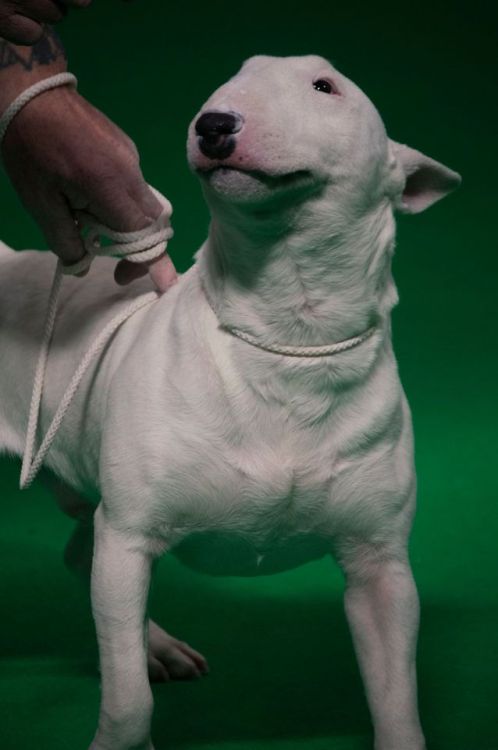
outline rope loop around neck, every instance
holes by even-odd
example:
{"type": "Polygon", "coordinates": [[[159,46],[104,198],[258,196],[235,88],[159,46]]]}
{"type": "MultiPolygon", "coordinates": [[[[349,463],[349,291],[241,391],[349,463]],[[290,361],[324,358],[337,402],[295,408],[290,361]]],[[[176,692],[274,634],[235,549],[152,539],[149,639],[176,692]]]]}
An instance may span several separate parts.
{"type": "MultiPolygon", "coordinates": [[[[335,343],[324,345],[296,346],[284,345],[273,342],[260,339],[245,331],[220,323],[220,327],[227,332],[253,346],[272,353],[287,356],[310,358],[314,358],[334,355],[355,348],[374,335],[379,328],[375,325],[370,327],[361,333],[355,336],[335,343]]],[[[208,303],[219,322],[219,315],[207,289],[207,285],[201,274],[200,277],[200,284],[208,303]]]]}

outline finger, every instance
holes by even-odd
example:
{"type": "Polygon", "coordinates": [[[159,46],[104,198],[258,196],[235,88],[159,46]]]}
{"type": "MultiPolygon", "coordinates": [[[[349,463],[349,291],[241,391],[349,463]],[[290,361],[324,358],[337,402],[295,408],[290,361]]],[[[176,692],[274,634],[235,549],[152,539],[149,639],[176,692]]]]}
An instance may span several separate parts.
{"type": "Polygon", "coordinates": [[[60,258],[65,265],[70,265],[80,260],[86,254],[83,242],[69,206],[64,196],[56,193],[45,205],[42,213],[38,211],[36,217],[43,231],[50,249],[60,258]]]}
{"type": "Polygon", "coordinates": [[[139,264],[131,262],[125,259],[121,259],[117,264],[114,272],[114,276],[116,283],[123,286],[128,284],[137,279],[147,275],[148,269],[146,264],[139,264]]]}
{"type": "Polygon", "coordinates": [[[2,23],[2,37],[13,44],[24,45],[32,45],[41,39],[44,33],[44,29],[42,25],[30,18],[19,14],[15,14],[2,23]]]}
{"type": "Polygon", "coordinates": [[[178,275],[171,259],[166,253],[153,261],[147,263],[139,264],[133,263],[124,259],[119,262],[116,267],[114,276],[116,281],[119,285],[126,285],[137,279],[149,274],[157,290],[162,294],[178,281],[178,275]]]}

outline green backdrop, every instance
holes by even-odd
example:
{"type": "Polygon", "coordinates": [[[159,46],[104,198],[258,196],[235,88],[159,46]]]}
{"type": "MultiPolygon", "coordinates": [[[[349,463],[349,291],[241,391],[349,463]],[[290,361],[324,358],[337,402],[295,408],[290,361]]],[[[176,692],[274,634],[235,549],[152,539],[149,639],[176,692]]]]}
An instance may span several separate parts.
{"type": "MultiPolygon", "coordinates": [[[[465,182],[461,190],[420,216],[400,219],[395,274],[402,301],[394,314],[394,339],[402,377],[414,414],[419,482],[419,506],[412,541],[412,559],[422,603],[419,661],[420,705],[429,750],[490,750],[498,748],[497,687],[498,658],[497,543],[497,291],[498,252],[496,237],[496,28],[489,4],[421,0],[418,4],[298,1],[240,3],[95,0],[91,9],[71,14],[60,27],[81,92],[119,124],[137,141],[146,177],[173,201],[176,236],[169,249],[179,269],[185,270],[206,232],[208,216],[195,180],[188,172],[184,155],[187,124],[211,91],[236,71],[243,59],[253,54],[322,54],[362,87],[380,109],[392,138],[412,145],[462,173],[465,182]]],[[[329,559],[265,579],[214,579],[191,572],[167,558],[160,564],[152,595],[152,612],[174,634],[189,641],[209,658],[211,675],[197,683],[174,683],[156,688],[154,735],[157,748],[180,748],[360,750],[371,746],[369,717],[342,609],[340,573],[329,559]]],[[[40,484],[21,494],[17,488],[19,462],[1,460],[2,520],[0,527],[0,747],[4,750],[85,750],[94,731],[99,695],[93,627],[87,598],[62,565],[62,550],[72,527],[40,484]]],[[[0,176],[1,238],[16,247],[44,246],[36,226],[26,215],[4,176],[0,176]]]]}

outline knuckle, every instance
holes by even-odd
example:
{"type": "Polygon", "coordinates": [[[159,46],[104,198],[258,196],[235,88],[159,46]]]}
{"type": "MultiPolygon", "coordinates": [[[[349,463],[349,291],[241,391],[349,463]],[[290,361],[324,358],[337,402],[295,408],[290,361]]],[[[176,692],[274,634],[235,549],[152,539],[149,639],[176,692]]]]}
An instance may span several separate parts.
{"type": "Polygon", "coordinates": [[[133,157],[134,161],[139,162],[139,154],[138,149],[135,143],[127,134],[123,133],[123,137],[131,156],[133,157]]]}

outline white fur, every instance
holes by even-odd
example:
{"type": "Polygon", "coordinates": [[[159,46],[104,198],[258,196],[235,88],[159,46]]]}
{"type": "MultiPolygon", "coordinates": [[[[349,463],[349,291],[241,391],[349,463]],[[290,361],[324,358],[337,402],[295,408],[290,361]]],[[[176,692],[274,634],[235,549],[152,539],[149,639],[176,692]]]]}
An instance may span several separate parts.
{"type": "MultiPolygon", "coordinates": [[[[389,313],[398,299],[390,270],[395,234],[393,208],[418,212],[458,184],[458,175],[415,151],[389,141],[376,109],[359,89],[320,57],[252,58],[233,79],[213,94],[201,111],[237,111],[245,120],[232,156],[220,163],[202,156],[192,124],[187,148],[192,168],[199,173],[213,219],[207,241],[196,256],[197,262],[164,297],[126,322],[86,377],[48,457],[47,464],[74,489],[100,499],[95,519],[92,601],[100,647],[103,696],[99,728],[91,750],[150,749],[149,728],[152,700],[146,672],[144,620],[151,559],[169,549],[186,562],[213,573],[251,575],[285,569],[330,552],[344,568],[347,583],[346,606],[374,722],[376,750],[422,750],[425,746],[417,715],[414,657],[419,606],[406,553],[415,499],[411,418],[391,347],[389,313]],[[247,344],[226,330],[232,326],[278,344],[299,346],[329,344],[361,333],[374,324],[377,332],[356,349],[316,359],[276,355],[247,344]],[[313,89],[314,80],[331,78],[341,93],[329,94],[313,89]],[[217,312],[207,303],[201,280],[217,312]]],[[[0,383],[0,448],[18,454],[22,452],[32,380],[54,259],[36,252],[15,253],[0,246],[0,344],[3,362],[0,383]]],[[[149,287],[143,280],[123,291],[112,282],[112,261],[102,259],[84,280],[66,278],[48,369],[41,422],[44,430],[72,373],[92,338],[129,298],[149,287]]]]}

